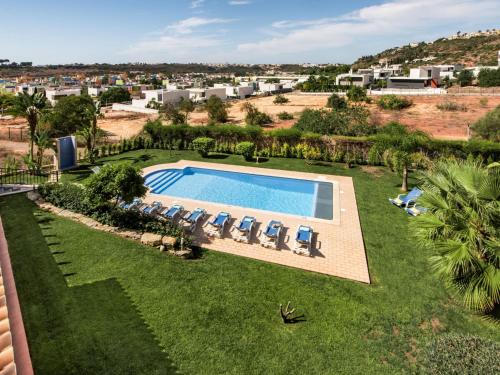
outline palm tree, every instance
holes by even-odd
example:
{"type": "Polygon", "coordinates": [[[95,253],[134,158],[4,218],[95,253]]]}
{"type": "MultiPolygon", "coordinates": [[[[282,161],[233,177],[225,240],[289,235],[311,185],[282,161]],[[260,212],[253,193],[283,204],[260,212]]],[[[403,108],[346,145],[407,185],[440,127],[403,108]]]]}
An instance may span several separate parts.
{"type": "Polygon", "coordinates": [[[34,160],[37,171],[41,171],[43,164],[43,157],[46,149],[50,147],[52,142],[47,131],[41,130],[37,130],[34,136],[34,142],[37,147],[36,157],[34,160]]]}
{"type": "Polygon", "coordinates": [[[27,119],[29,130],[30,144],[29,157],[33,161],[34,151],[34,143],[39,119],[42,110],[47,107],[46,99],[42,93],[35,93],[31,95],[24,92],[12,98],[8,111],[10,113],[16,116],[21,116],[27,119]]]}
{"type": "Polygon", "coordinates": [[[101,105],[99,101],[90,106],[86,109],[84,122],[86,123],[82,127],[77,133],[84,141],[86,146],[88,158],[90,163],[95,163],[96,151],[97,143],[103,135],[103,131],[98,127],[97,122],[98,119],[103,117],[101,110],[101,105]]]}
{"type": "Polygon", "coordinates": [[[421,185],[423,193],[420,204],[428,209],[427,214],[418,217],[410,224],[417,240],[421,247],[430,250],[433,254],[430,258],[433,270],[444,280],[445,284],[461,298],[467,307],[484,312],[492,311],[500,302],[500,168],[484,168],[481,162],[469,160],[467,161],[442,161],[437,163],[427,172],[423,174],[421,185]]]}
{"type": "Polygon", "coordinates": [[[408,191],[408,177],[410,166],[421,156],[418,152],[419,148],[429,140],[428,135],[423,132],[409,129],[405,126],[396,122],[392,122],[385,126],[375,137],[375,142],[373,146],[377,150],[380,155],[387,151],[391,157],[391,163],[393,167],[403,178],[401,189],[403,191],[408,191]]]}

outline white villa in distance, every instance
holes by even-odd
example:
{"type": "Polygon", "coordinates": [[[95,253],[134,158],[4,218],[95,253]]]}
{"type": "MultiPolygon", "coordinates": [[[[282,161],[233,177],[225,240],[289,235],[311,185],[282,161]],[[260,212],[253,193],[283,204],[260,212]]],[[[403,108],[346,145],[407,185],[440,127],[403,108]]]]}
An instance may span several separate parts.
{"type": "Polygon", "coordinates": [[[80,96],[81,94],[81,89],[82,88],[79,87],[75,88],[49,88],[45,90],[45,94],[47,99],[51,104],[51,105],[55,105],[60,98],[68,96],[80,96]]]}

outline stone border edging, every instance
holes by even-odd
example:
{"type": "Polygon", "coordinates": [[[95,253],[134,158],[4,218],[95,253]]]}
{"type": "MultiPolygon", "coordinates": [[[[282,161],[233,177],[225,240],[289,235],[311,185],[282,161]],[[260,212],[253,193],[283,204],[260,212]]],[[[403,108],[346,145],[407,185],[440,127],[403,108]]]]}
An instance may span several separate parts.
{"type": "Polygon", "coordinates": [[[32,201],[41,209],[52,213],[67,219],[72,220],[87,226],[93,229],[108,233],[111,233],[123,238],[133,240],[148,246],[159,248],[161,251],[166,250],[173,255],[184,258],[188,258],[192,257],[192,249],[178,250],[174,250],[175,239],[172,237],[159,235],[147,232],[143,233],[135,230],[123,229],[99,223],[99,222],[82,214],[76,213],[66,209],[62,209],[52,204],[45,201],[35,192],[28,193],[28,198],[32,201]]]}
{"type": "Polygon", "coordinates": [[[26,334],[24,327],[20,305],[15,284],[15,281],[9,254],[7,241],[5,235],[2,222],[0,217],[0,261],[7,303],[8,315],[10,326],[10,331],[12,335],[12,344],[14,351],[14,360],[16,368],[17,375],[34,375],[26,334]]]}

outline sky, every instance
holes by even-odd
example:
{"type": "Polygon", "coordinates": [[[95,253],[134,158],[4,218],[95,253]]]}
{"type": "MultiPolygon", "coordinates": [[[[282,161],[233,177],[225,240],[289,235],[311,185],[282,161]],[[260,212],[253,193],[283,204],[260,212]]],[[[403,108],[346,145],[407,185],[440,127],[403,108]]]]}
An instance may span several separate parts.
{"type": "Polygon", "coordinates": [[[500,28],[500,0],[353,0],[349,1],[327,0],[43,0],[0,0],[2,23],[0,30],[0,57],[14,61],[31,61],[35,64],[98,63],[142,62],[149,63],[171,62],[232,63],[350,63],[364,55],[374,54],[385,49],[414,42],[429,41],[460,31],[464,32],[500,28]]]}

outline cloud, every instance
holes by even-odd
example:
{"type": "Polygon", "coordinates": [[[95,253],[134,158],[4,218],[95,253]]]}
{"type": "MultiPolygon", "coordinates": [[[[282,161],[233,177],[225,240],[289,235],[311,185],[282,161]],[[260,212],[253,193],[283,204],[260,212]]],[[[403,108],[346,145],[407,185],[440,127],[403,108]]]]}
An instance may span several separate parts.
{"type": "Polygon", "coordinates": [[[275,34],[260,41],[238,44],[238,50],[244,52],[251,52],[265,59],[286,54],[291,55],[302,54],[312,51],[323,51],[361,44],[366,47],[373,41],[379,39],[396,40],[402,37],[409,39],[408,41],[423,40],[433,32],[446,30],[457,25],[464,25],[477,23],[494,22],[500,18],[500,8],[497,0],[395,0],[378,5],[368,6],[334,18],[325,18],[310,20],[281,20],[271,24],[275,34]]]}
{"type": "Polygon", "coordinates": [[[193,9],[199,8],[203,6],[205,1],[206,0],[193,0],[190,5],[190,8],[193,9]]]}
{"type": "Polygon", "coordinates": [[[227,19],[215,18],[211,18],[191,17],[174,23],[166,27],[166,31],[171,30],[179,34],[189,34],[193,32],[197,28],[208,25],[217,24],[223,24],[232,22],[235,20],[227,19]]]}
{"type": "Polygon", "coordinates": [[[201,56],[206,53],[208,48],[219,46],[226,43],[221,36],[225,30],[214,30],[210,31],[206,26],[225,24],[235,21],[230,19],[214,18],[191,17],[172,23],[165,27],[162,31],[158,32],[147,33],[144,40],[138,42],[132,45],[122,53],[128,55],[153,56],[169,56],[169,58],[182,59],[201,56]]]}
{"type": "Polygon", "coordinates": [[[251,1],[247,0],[232,0],[234,1],[229,1],[228,4],[234,6],[242,5],[246,5],[251,4],[251,1]]]}

